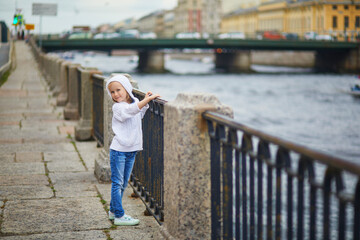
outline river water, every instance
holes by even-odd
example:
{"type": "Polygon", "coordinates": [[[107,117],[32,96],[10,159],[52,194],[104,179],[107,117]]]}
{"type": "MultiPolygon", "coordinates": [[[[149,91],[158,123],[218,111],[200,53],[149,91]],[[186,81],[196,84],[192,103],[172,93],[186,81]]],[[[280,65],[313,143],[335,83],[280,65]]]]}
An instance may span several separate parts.
{"type": "Polygon", "coordinates": [[[134,79],[138,81],[140,90],[145,92],[150,90],[161,95],[166,101],[175,101],[177,94],[181,92],[195,92],[210,93],[216,95],[221,102],[233,108],[235,120],[252,127],[281,138],[355,162],[360,164],[360,98],[355,98],[346,93],[354,83],[360,82],[356,75],[342,74],[317,74],[308,69],[278,67],[252,66],[256,73],[246,74],[233,74],[217,73],[213,71],[215,65],[210,61],[188,60],[177,60],[167,58],[165,66],[169,73],[163,74],[138,74],[135,69],[137,65],[136,60],[132,61],[134,57],[124,56],[115,56],[111,57],[99,54],[88,54],[76,53],[71,61],[78,63],[85,67],[96,67],[108,76],[111,72],[122,72],[130,73],[134,79]]]}

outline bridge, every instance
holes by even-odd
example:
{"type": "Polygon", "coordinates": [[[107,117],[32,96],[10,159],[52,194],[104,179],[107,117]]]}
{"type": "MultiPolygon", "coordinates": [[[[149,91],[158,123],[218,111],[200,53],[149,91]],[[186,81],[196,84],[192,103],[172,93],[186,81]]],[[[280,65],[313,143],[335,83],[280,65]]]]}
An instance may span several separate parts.
{"type": "Polygon", "coordinates": [[[251,64],[250,55],[250,50],[305,51],[316,51],[315,68],[319,71],[324,71],[356,73],[360,72],[360,42],[324,41],[300,41],[278,40],[262,40],[248,39],[244,40],[232,39],[107,39],[103,40],[85,39],[74,39],[70,40],[64,39],[58,39],[56,40],[42,40],[42,47],[44,51],[89,50],[103,51],[110,52],[117,49],[130,49],[138,51],[139,59],[139,63],[138,67],[141,71],[148,72],[160,72],[164,71],[164,56],[163,49],[183,49],[187,48],[200,49],[213,49],[216,56],[215,61],[215,67],[230,72],[249,72],[251,64]]]}

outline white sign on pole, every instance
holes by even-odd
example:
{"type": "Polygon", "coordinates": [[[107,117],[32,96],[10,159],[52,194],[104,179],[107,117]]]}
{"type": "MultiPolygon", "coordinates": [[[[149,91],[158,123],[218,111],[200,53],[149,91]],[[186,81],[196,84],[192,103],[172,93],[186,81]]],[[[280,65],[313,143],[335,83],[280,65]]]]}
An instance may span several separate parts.
{"type": "Polygon", "coordinates": [[[39,44],[40,49],[42,46],[42,16],[57,16],[57,4],[38,3],[33,3],[32,6],[32,15],[39,15],[40,17],[40,23],[39,44]]]}
{"type": "Polygon", "coordinates": [[[33,3],[32,6],[32,15],[50,16],[56,16],[57,14],[57,4],[38,3],[33,3]]]}

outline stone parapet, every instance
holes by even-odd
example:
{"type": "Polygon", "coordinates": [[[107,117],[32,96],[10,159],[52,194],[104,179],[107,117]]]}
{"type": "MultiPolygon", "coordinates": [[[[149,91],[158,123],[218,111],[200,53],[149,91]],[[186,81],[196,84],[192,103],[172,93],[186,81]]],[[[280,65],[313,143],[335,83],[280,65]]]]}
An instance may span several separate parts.
{"type": "Polygon", "coordinates": [[[57,56],[54,54],[47,54],[47,55],[49,58],[49,67],[48,71],[49,81],[49,88],[52,92],[55,89],[57,80],[56,81],[58,71],[57,70],[57,64],[58,56],[57,56]]]}
{"type": "Polygon", "coordinates": [[[60,80],[61,72],[61,67],[63,62],[65,62],[66,61],[62,59],[58,57],[57,57],[54,63],[54,76],[54,87],[52,91],[54,97],[58,96],[62,86],[61,85],[61,78],[60,80]]]}
{"type": "Polygon", "coordinates": [[[93,100],[93,86],[91,78],[93,74],[101,74],[101,72],[94,69],[82,69],[81,72],[81,86],[80,93],[81,97],[80,102],[80,119],[75,129],[75,136],[76,140],[81,141],[88,140],[92,138],[92,131],[93,129],[92,124],[93,118],[92,114],[93,114],[92,108],[93,100]]]}
{"type": "Polygon", "coordinates": [[[47,54],[43,53],[41,54],[41,58],[42,72],[44,77],[47,83],[47,84],[49,88],[50,82],[50,78],[49,74],[50,70],[49,68],[50,62],[50,58],[47,54]]]}
{"type": "Polygon", "coordinates": [[[57,101],[56,102],[57,106],[65,106],[68,100],[68,80],[69,82],[68,75],[68,67],[71,63],[72,62],[64,61],[61,63],[60,70],[60,84],[59,82],[60,87],[60,91],[57,97],[57,101]]]}
{"type": "Polygon", "coordinates": [[[77,68],[81,65],[77,64],[70,64],[68,68],[69,68],[69,72],[68,93],[68,102],[65,107],[64,110],[64,118],[67,120],[78,120],[79,118],[78,105],[79,104],[78,99],[78,79],[77,68]]]}
{"type": "Polygon", "coordinates": [[[46,57],[45,59],[46,54],[42,52],[39,55],[39,62],[40,70],[46,81],[48,83],[46,76],[46,70],[45,65],[46,57]]]}
{"type": "Polygon", "coordinates": [[[163,227],[166,232],[175,239],[211,239],[211,220],[210,157],[210,140],[208,135],[206,122],[201,118],[201,113],[207,110],[215,111],[232,117],[233,113],[232,109],[220,103],[218,99],[213,95],[205,94],[179,94],[174,101],[166,104],[164,110],[164,213],[165,219],[163,227]]]}

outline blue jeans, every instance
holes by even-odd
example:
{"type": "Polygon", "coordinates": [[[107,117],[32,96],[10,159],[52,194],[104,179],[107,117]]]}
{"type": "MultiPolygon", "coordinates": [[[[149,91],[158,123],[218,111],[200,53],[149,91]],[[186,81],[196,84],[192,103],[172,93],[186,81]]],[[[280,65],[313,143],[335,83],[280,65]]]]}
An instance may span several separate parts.
{"type": "Polygon", "coordinates": [[[122,217],[125,213],[122,204],[122,199],[125,188],[126,189],[134,163],[136,154],[138,152],[121,152],[110,149],[110,156],[111,178],[112,183],[111,192],[110,211],[115,214],[115,217],[118,218],[122,217]]]}

